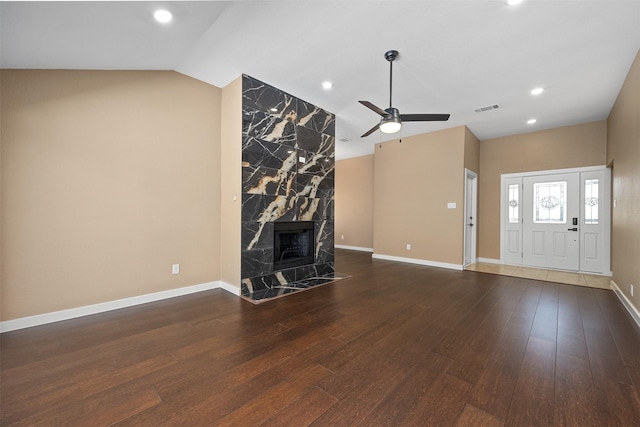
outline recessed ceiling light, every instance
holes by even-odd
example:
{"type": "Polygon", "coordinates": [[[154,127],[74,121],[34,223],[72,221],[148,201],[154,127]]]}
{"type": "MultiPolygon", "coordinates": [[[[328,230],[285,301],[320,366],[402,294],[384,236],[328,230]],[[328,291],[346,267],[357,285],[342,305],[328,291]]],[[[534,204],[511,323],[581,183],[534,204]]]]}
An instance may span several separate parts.
{"type": "Polygon", "coordinates": [[[163,9],[158,9],[160,10],[155,11],[153,15],[155,20],[160,23],[164,23],[163,24],[171,22],[173,18],[173,16],[171,12],[167,10],[163,9]]]}
{"type": "Polygon", "coordinates": [[[509,6],[514,6],[523,2],[523,0],[505,0],[505,3],[509,6]]]}
{"type": "Polygon", "coordinates": [[[527,122],[527,124],[533,124],[537,122],[537,120],[535,119],[529,119],[527,122]]]}
{"type": "Polygon", "coordinates": [[[541,94],[544,90],[544,88],[538,87],[539,88],[535,88],[529,92],[533,95],[537,95],[541,94]]]}
{"type": "Polygon", "coordinates": [[[332,88],[333,87],[333,83],[329,81],[326,81],[322,82],[322,87],[327,90],[332,88]]]}

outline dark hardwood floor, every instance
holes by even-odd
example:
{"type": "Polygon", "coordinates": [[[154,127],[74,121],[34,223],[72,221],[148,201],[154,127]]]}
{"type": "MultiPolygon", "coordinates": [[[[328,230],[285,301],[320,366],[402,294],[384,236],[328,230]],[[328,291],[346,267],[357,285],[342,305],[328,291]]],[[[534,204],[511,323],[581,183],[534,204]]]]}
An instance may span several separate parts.
{"type": "Polygon", "coordinates": [[[92,426],[225,426],[446,426],[640,426],[640,334],[612,291],[464,271],[456,271],[370,259],[370,254],[336,250],[336,270],[352,277],[255,306],[220,289],[64,322],[1,334],[1,425],[92,426]]]}

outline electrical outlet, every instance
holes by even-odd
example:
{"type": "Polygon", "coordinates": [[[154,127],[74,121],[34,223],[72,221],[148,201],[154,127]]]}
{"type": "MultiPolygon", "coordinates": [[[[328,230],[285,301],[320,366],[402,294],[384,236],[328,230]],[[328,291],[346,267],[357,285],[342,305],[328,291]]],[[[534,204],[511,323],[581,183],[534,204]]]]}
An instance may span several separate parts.
{"type": "Polygon", "coordinates": [[[173,264],[172,267],[172,274],[179,274],[180,272],[180,265],[178,264],[173,264]]]}
{"type": "Polygon", "coordinates": [[[406,250],[410,250],[409,251],[411,250],[411,245],[412,244],[408,243],[406,245],[406,250]]]}
{"type": "Polygon", "coordinates": [[[634,285],[632,284],[630,284],[630,294],[632,298],[634,295],[634,285]]]}
{"type": "Polygon", "coordinates": [[[344,240],[344,235],[341,235],[341,240],[344,240]]]}

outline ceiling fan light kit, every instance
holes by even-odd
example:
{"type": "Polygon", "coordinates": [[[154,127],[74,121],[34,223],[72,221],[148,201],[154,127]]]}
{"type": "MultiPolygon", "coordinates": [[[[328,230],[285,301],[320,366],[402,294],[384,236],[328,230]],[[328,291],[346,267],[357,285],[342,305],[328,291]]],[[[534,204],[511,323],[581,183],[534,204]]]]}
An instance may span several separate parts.
{"type": "Polygon", "coordinates": [[[381,132],[390,134],[398,132],[401,128],[402,124],[400,118],[398,110],[394,108],[390,108],[385,110],[388,114],[382,117],[379,126],[381,132]]]}
{"type": "Polygon", "coordinates": [[[398,132],[402,126],[402,121],[445,121],[449,119],[450,114],[411,114],[401,115],[398,109],[393,107],[392,104],[393,62],[398,56],[398,51],[394,50],[389,50],[384,55],[385,59],[390,62],[390,73],[389,108],[383,110],[370,102],[366,101],[358,101],[363,105],[380,115],[381,119],[379,124],[377,124],[368,131],[364,133],[361,137],[366,137],[379,129],[381,132],[389,134],[398,132]]]}

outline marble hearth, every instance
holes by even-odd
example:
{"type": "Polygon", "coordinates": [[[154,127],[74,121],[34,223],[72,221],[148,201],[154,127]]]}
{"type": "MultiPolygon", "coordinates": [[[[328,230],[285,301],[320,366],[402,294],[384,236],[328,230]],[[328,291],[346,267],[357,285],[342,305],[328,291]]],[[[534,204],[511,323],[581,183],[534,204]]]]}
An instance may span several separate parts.
{"type": "Polygon", "coordinates": [[[244,74],[242,78],[242,112],[243,116],[242,149],[241,295],[250,298],[263,294],[272,294],[280,289],[296,288],[296,283],[307,285],[316,281],[334,280],[334,171],[335,115],[244,74]],[[313,241],[312,259],[306,266],[277,266],[274,262],[274,245],[277,228],[276,223],[305,223],[312,227],[313,241]]]}

